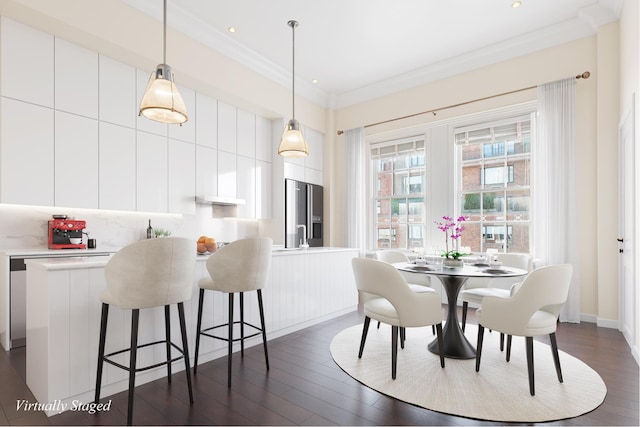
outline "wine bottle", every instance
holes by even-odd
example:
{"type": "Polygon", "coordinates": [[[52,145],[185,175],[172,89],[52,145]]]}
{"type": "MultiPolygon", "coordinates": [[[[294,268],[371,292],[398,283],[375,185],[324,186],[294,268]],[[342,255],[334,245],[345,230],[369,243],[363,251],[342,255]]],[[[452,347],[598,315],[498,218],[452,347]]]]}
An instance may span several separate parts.
{"type": "Polygon", "coordinates": [[[149,218],[148,226],[146,230],[146,235],[147,239],[150,239],[155,237],[155,234],[153,229],[151,225],[151,221],[149,218]]]}

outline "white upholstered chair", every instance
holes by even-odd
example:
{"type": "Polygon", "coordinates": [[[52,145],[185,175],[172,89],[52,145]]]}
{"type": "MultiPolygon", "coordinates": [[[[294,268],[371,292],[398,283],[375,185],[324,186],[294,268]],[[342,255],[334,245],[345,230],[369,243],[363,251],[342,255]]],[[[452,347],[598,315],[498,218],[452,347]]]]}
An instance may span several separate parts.
{"type": "Polygon", "coordinates": [[[571,265],[563,264],[538,268],[530,273],[510,298],[490,297],[485,297],[480,308],[476,313],[478,321],[478,332],[476,358],[476,371],[479,371],[481,358],[484,329],[488,328],[512,336],[525,336],[530,394],[535,396],[533,336],[550,335],[551,348],[558,380],[563,381],[555,334],[558,316],[567,298],[573,269],[571,265]]]}
{"type": "MultiPolygon", "coordinates": [[[[425,274],[400,271],[407,281],[411,289],[415,292],[437,292],[431,287],[431,281],[429,276],[425,274]]],[[[395,250],[379,250],[375,252],[375,254],[377,260],[391,264],[405,262],[410,262],[408,256],[403,252],[395,250]]]]}
{"type": "MultiPolygon", "coordinates": [[[[403,271],[399,271],[402,276],[404,277],[412,291],[418,293],[437,293],[431,286],[431,281],[428,275],[421,273],[414,273],[403,271]]],[[[374,253],[377,260],[391,264],[405,262],[410,262],[408,256],[403,252],[395,250],[379,250],[374,253]]],[[[432,331],[434,335],[436,334],[435,326],[433,326],[432,331]]],[[[380,326],[380,322],[378,322],[378,327],[380,326]]]]}
{"type": "Polygon", "coordinates": [[[183,302],[191,299],[193,285],[196,254],[192,240],[184,238],[167,237],[136,242],[125,247],[112,256],[105,268],[105,275],[107,287],[101,294],[102,308],[98,354],[98,362],[94,403],[98,403],[100,398],[101,382],[104,362],[128,371],[129,380],[127,424],[132,425],[135,373],[166,364],[168,381],[171,382],[171,363],[184,358],[186,376],[190,402],[193,403],[193,398],[183,302]],[[129,348],[104,355],[109,309],[111,305],[124,309],[132,309],[131,322],[131,339],[129,348]],[[164,307],[166,339],[138,345],[139,310],[154,307],[164,307]],[[166,344],[166,361],[145,367],[136,367],[137,349],[157,344],[166,344]],[[182,340],[182,348],[170,342],[170,315],[169,310],[171,304],[177,304],[182,340]],[[129,366],[124,366],[113,361],[110,357],[130,351],[129,366]],[[172,358],[171,353],[172,347],[179,352],[180,356],[172,358]]]}
{"type": "Polygon", "coordinates": [[[227,359],[228,371],[228,387],[231,386],[232,352],[233,343],[240,340],[242,357],[244,353],[244,340],[262,334],[263,345],[266,367],[269,371],[269,364],[264,314],[262,294],[262,290],[266,285],[272,258],[272,238],[246,238],[227,244],[212,254],[206,262],[206,267],[210,276],[199,280],[199,296],[194,369],[194,375],[197,372],[199,344],[201,335],[229,342],[227,359]],[[228,319],[227,323],[202,329],[202,315],[205,290],[219,291],[228,294],[228,319]],[[261,325],[254,325],[244,320],[244,292],[256,291],[261,325]],[[234,321],[234,293],[239,293],[240,321],[234,321]],[[227,337],[215,335],[210,331],[227,326],[227,337]],[[233,338],[233,329],[234,324],[240,325],[240,338],[233,338]],[[244,326],[250,327],[253,333],[245,335],[244,326]]]}
{"type": "MultiPolygon", "coordinates": [[[[514,283],[521,279],[496,278],[498,279],[481,279],[468,279],[463,290],[459,294],[459,300],[463,302],[462,311],[462,330],[465,330],[468,306],[470,303],[479,307],[482,303],[483,298],[487,296],[492,296],[504,298],[508,298],[511,292],[510,289],[503,287],[496,287],[497,284],[504,281],[514,283]]],[[[498,261],[502,262],[503,266],[523,269],[527,271],[532,271],[532,259],[529,254],[519,253],[499,253],[497,256],[498,261]]],[[[501,339],[501,350],[503,347],[503,339],[501,339]]]]}
{"type": "Polygon", "coordinates": [[[362,357],[371,318],[391,326],[392,364],[392,378],[396,379],[397,351],[398,335],[401,329],[411,327],[436,326],[441,367],[445,366],[443,349],[442,326],[442,309],[439,295],[432,293],[416,293],[411,290],[403,277],[395,267],[387,263],[371,259],[355,258],[351,261],[358,291],[376,297],[366,299],[363,306],[365,316],[358,358],[362,357]]]}

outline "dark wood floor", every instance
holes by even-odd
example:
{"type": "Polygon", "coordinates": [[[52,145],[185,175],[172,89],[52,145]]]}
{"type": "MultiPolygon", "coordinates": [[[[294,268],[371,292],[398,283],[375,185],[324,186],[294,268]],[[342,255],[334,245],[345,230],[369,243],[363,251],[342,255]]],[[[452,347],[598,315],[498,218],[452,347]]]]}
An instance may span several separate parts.
{"type": "MultiPolygon", "coordinates": [[[[226,359],[219,359],[200,366],[194,381],[195,404],[189,406],[184,372],[174,374],[170,386],[164,378],[136,388],[134,423],[140,425],[492,425],[496,424],[442,414],[403,403],[378,393],[360,384],[347,375],[333,362],[329,352],[329,344],[333,336],[346,327],[361,323],[361,318],[356,312],[274,340],[269,343],[271,370],[265,372],[263,354],[260,346],[249,349],[241,362],[238,357],[234,365],[233,388],[226,388],[226,359]]],[[[580,417],[551,423],[555,425],[639,425],[639,369],[623,337],[618,331],[598,327],[589,323],[559,325],[557,335],[560,349],[579,358],[598,372],[607,384],[608,392],[604,403],[593,411],[580,417]]],[[[82,412],[68,412],[49,418],[42,413],[17,411],[16,399],[34,400],[25,383],[24,349],[5,353],[0,351],[0,423],[6,425],[119,425],[126,424],[126,392],[105,398],[113,402],[109,412],[92,415],[82,412]]]]}

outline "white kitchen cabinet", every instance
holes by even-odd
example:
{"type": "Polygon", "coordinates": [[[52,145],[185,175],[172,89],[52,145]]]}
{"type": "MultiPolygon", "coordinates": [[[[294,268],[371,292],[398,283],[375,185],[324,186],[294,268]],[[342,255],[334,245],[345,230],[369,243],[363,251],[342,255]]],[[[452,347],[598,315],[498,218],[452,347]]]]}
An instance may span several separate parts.
{"type": "Polygon", "coordinates": [[[54,104],[54,36],[35,30],[18,22],[2,17],[0,21],[0,51],[2,55],[2,61],[0,61],[0,86],[2,95],[8,97],[52,108],[54,104]]]}
{"type": "Polygon", "coordinates": [[[256,139],[255,155],[256,159],[262,161],[271,162],[273,153],[271,136],[272,134],[271,120],[260,116],[256,116],[256,124],[255,141],[256,139]]]}
{"type": "Polygon", "coordinates": [[[237,154],[240,156],[255,158],[256,152],[256,115],[242,110],[237,110],[237,154]]]}
{"type": "Polygon", "coordinates": [[[256,160],[256,169],[255,176],[256,180],[255,203],[255,218],[262,219],[268,219],[272,218],[272,163],[256,160]]]}
{"type": "Polygon", "coordinates": [[[305,177],[303,181],[313,184],[319,185],[323,185],[323,175],[322,171],[320,171],[313,169],[309,168],[305,168],[305,177]]]}
{"type": "Polygon", "coordinates": [[[99,208],[113,210],[136,211],[136,133],[134,129],[103,122],[99,124],[99,208]]]}
{"type": "Polygon", "coordinates": [[[137,152],[136,187],[137,211],[166,213],[168,209],[168,190],[167,170],[168,166],[167,157],[167,146],[168,142],[166,137],[139,131],[137,133],[137,152]]]}
{"type": "Polygon", "coordinates": [[[218,113],[217,100],[202,94],[196,92],[196,105],[195,114],[197,126],[196,127],[196,144],[216,149],[217,148],[218,134],[218,113]]]}
{"type": "Polygon", "coordinates": [[[237,152],[237,120],[236,107],[226,104],[222,102],[218,102],[218,150],[236,154],[237,152]]]}
{"type": "Polygon", "coordinates": [[[217,195],[221,197],[230,198],[237,198],[237,172],[236,155],[222,151],[218,151],[218,186],[217,195]]]}
{"type": "Polygon", "coordinates": [[[254,158],[239,156],[237,158],[237,198],[245,200],[245,204],[238,206],[238,216],[242,218],[255,218],[256,182],[256,162],[254,158]]]}
{"type": "Polygon", "coordinates": [[[55,149],[54,160],[54,205],[64,207],[89,208],[98,209],[98,122],[97,120],[59,111],[55,111],[55,120],[54,145],[55,149]]]}
{"type": "Polygon", "coordinates": [[[196,172],[195,145],[187,142],[171,139],[169,139],[168,156],[168,195],[169,199],[168,206],[169,213],[191,214],[195,214],[195,186],[196,172]]]}
{"type": "Polygon", "coordinates": [[[196,145],[196,196],[200,197],[207,196],[218,196],[218,177],[217,150],[207,147],[196,145]]]}
{"type": "Polygon", "coordinates": [[[45,107],[2,97],[0,109],[1,113],[0,139],[1,143],[0,160],[0,199],[1,203],[53,206],[54,198],[54,110],[45,107]]]}
{"type": "Polygon", "coordinates": [[[141,115],[137,115],[139,110],[139,106],[145,91],[150,75],[153,70],[144,71],[137,69],[136,74],[136,126],[137,130],[163,136],[167,136],[168,132],[168,124],[157,122],[141,115]]]}
{"type": "Polygon", "coordinates": [[[99,119],[104,122],[107,122],[131,128],[135,128],[136,124],[136,119],[138,106],[136,104],[136,72],[135,68],[107,57],[99,55],[99,119]]]}
{"type": "MultiPolygon", "coordinates": [[[[284,165],[284,178],[288,178],[297,180],[301,181],[305,181],[306,177],[305,176],[305,169],[303,165],[293,163],[289,162],[285,158],[284,165]]],[[[284,182],[282,186],[282,190],[284,193],[284,182]]]]}
{"type": "Polygon", "coordinates": [[[192,143],[195,143],[196,133],[196,125],[197,121],[196,112],[196,96],[194,90],[178,85],[176,85],[180,94],[182,97],[186,107],[188,119],[187,122],[181,125],[173,124],[168,125],[169,138],[192,143]]]}
{"type": "Polygon", "coordinates": [[[98,72],[99,68],[98,54],[56,37],[55,42],[55,110],[64,111],[96,119],[98,118],[98,72]]]}

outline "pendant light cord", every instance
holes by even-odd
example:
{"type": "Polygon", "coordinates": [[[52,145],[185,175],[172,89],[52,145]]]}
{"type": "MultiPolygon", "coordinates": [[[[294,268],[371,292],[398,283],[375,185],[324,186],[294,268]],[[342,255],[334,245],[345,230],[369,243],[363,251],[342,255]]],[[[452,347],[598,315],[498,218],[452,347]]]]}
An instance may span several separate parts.
{"type": "Polygon", "coordinates": [[[167,14],[167,0],[163,0],[163,64],[166,64],[166,42],[167,14]]]}
{"type": "Polygon", "coordinates": [[[292,111],[292,119],[295,120],[295,29],[299,23],[294,20],[287,22],[292,29],[292,111]]]}

